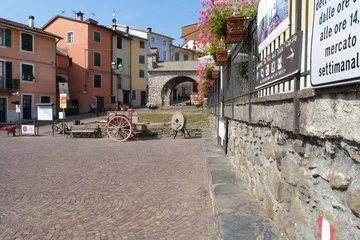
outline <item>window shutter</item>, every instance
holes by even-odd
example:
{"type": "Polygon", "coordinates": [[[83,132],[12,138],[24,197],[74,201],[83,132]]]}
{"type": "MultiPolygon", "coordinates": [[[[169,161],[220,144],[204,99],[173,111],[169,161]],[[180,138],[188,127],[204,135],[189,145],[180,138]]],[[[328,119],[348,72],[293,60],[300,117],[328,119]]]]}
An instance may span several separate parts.
{"type": "Polygon", "coordinates": [[[5,46],[7,47],[11,47],[11,40],[12,42],[11,35],[11,30],[7,29],[5,29],[5,46]]]}
{"type": "Polygon", "coordinates": [[[13,87],[12,84],[13,86],[12,81],[12,62],[6,62],[5,66],[6,82],[6,86],[7,88],[11,88],[13,87]]]}

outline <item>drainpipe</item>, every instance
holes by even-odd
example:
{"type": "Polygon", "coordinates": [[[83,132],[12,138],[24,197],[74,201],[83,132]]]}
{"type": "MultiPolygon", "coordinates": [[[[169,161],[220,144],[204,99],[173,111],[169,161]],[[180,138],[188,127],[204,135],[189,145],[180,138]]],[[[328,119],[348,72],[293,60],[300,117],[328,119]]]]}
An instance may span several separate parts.
{"type": "MultiPolygon", "coordinates": [[[[113,39],[115,35],[113,30],[112,29],[112,33],[110,41],[111,47],[111,51],[110,55],[111,53],[110,64],[110,81],[111,79],[110,83],[111,81],[110,92],[110,96],[113,96],[113,88],[114,90],[113,83],[114,83],[113,78],[113,72],[111,62],[112,64],[113,58],[113,39]]],[[[116,86],[116,91],[118,91],[117,87],[116,86]]],[[[116,95],[117,97],[117,94],[116,95]]],[[[117,102],[117,99],[116,100],[117,102]]]]}

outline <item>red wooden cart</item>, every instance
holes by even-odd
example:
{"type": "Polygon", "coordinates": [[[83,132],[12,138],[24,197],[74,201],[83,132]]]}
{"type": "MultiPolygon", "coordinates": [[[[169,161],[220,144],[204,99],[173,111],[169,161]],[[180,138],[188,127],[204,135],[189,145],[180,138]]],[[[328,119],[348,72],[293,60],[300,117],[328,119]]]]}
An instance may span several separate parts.
{"type": "Polygon", "coordinates": [[[107,123],[106,127],[108,136],[112,139],[120,142],[125,141],[133,137],[137,137],[140,133],[146,130],[146,123],[140,123],[136,112],[130,109],[129,111],[107,111],[107,123]]]}

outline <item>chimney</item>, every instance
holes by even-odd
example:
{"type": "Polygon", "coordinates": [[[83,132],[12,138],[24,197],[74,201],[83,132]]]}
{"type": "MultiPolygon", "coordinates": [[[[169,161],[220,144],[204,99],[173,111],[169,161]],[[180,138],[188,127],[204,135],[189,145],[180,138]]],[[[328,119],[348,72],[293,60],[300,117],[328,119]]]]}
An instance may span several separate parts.
{"type": "Polygon", "coordinates": [[[112,26],[112,30],[115,31],[117,30],[116,19],[115,18],[111,21],[113,22],[112,26]]]}
{"type": "Polygon", "coordinates": [[[152,32],[152,28],[148,27],[150,28],[147,28],[147,32],[152,32]]]}
{"type": "Polygon", "coordinates": [[[29,16],[29,27],[34,28],[34,16],[29,16]]]}
{"type": "Polygon", "coordinates": [[[129,34],[129,26],[126,26],[126,33],[129,34]]]}
{"type": "Polygon", "coordinates": [[[83,13],[80,11],[76,13],[77,17],[77,19],[82,21],[83,19],[83,17],[84,13],[83,13]]]}

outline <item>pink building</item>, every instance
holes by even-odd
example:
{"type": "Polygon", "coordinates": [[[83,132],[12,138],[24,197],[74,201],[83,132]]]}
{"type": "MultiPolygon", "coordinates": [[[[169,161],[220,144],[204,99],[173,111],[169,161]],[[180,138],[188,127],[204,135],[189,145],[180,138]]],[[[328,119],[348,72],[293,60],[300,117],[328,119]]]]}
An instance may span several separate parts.
{"type": "Polygon", "coordinates": [[[44,25],[42,29],[60,36],[64,39],[58,43],[58,47],[68,54],[72,60],[68,70],[68,78],[58,75],[58,82],[66,81],[69,85],[70,104],[78,104],[80,113],[90,112],[89,104],[94,104],[99,108],[110,106],[112,97],[112,71],[111,67],[112,47],[112,30],[104,26],[98,25],[98,22],[92,19],[83,20],[83,13],[79,12],[76,19],[57,15],[44,25]]]}
{"type": "Polygon", "coordinates": [[[34,27],[34,17],[30,16],[28,25],[23,24],[0,18],[0,123],[13,122],[18,120],[18,115],[15,109],[15,104],[11,104],[12,101],[19,101],[21,108],[21,119],[33,119],[37,117],[36,107],[36,103],[57,103],[56,92],[56,43],[62,38],[39,28],[34,27]]]}

